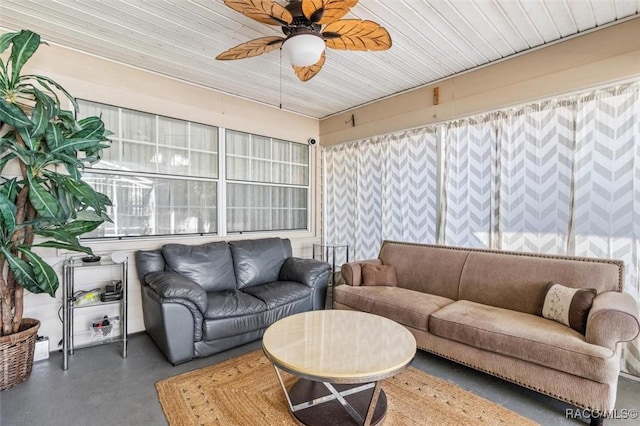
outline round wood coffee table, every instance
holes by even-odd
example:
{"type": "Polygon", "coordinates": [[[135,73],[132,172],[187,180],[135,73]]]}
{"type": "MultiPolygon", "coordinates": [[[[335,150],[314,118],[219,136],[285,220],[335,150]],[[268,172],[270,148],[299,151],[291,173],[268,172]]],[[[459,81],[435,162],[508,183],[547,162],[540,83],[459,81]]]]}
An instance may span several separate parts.
{"type": "Polygon", "coordinates": [[[375,425],[382,421],[386,413],[386,396],[380,385],[381,380],[392,376],[407,366],[416,354],[416,342],[412,334],[403,326],[387,318],[357,311],[337,310],[307,312],[290,316],[276,322],[267,329],[263,338],[263,350],[272,363],[285,395],[291,413],[301,423],[307,425],[375,425]],[[287,391],[280,370],[298,377],[297,382],[287,391]]]}

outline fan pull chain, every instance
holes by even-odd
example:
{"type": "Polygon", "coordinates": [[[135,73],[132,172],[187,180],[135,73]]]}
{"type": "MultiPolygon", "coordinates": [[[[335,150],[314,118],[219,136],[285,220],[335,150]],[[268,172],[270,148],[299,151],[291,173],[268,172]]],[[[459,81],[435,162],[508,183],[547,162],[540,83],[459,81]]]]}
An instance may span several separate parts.
{"type": "Polygon", "coordinates": [[[279,107],[281,111],[282,109],[282,48],[280,48],[279,53],[280,57],[279,72],[279,86],[280,84],[279,91],[279,107]]]}

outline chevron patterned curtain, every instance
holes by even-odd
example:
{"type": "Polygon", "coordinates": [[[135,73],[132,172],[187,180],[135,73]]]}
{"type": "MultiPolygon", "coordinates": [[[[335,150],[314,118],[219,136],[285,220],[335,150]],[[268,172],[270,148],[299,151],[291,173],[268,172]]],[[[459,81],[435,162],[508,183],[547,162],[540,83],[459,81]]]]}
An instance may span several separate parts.
{"type": "Polygon", "coordinates": [[[323,221],[323,234],[325,243],[337,245],[349,245],[353,251],[356,230],[357,208],[356,198],[357,178],[356,172],[357,146],[353,144],[346,144],[325,152],[323,156],[324,192],[323,221]]]}
{"type": "MultiPolygon", "coordinates": [[[[573,216],[573,235],[571,253],[578,255],[615,258],[625,260],[625,290],[640,301],[640,92],[640,88],[637,84],[625,87],[600,91],[579,98],[576,103],[575,190],[573,216]]],[[[623,370],[640,376],[640,343],[637,339],[634,344],[623,346],[623,370]]]]}
{"type": "Polygon", "coordinates": [[[471,118],[448,123],[444,133],[444,197],[442,207],[444,211],[444,231],[441,240],[447,245],[469,247],[493,247],[492,240],[495,227],[495,193],[496,171],[494,166],[497,143],[496,131],[493,125],[493,114],[479,119],[471,118]]]}
{"type": "Polygon", "coordinates": [[[386,160],[385,137],[360,143],[358,147],[359,154],[356,161],[357,168],[356,231],[353,237],[355,252],[358,257],[368,259],[377,257],[382,239],[383,195],[386,160]]]}
{"type": "Polygon", "coordinates": [[[412,242],[436,243],[436,235],[438,186],[437,166],[437,130],[434,126],[418,130],[413,130],[390,136],[387,143],[386,162],[385,191],[382,208],[383,218],[383,224],[382,235],[383,239],[412,242]]]}
{"type": "MultiPolygon", "coordinates": [[[[483,115],[329,148],[324,151],[325,185],[324,239],[351,245],[355,259],[376,258],[383,238],[461,246],[623,259],[626,267],[625,290],[640,302],[640,82],[617,87],[483,115]]],[[[640,341],[623,346],[623,371],[640,377],[640,341]]]]}
{"type": "Polygon", "coordinates": [[[383,239],[395,239],[405,241],[434,243],[436,239],[437,191],[437,162],[436,127],[429,127],[342,145],[325,150],[323,156],[325,205],[323,218],[324,242],[332,244],[349,244],[352,258],[365,259],[377,257],[383,239]]]}
{"type": "Polygon", "coordinates": [[[567,102],[552,101],[534,105],[502,114],[495,124],[500,134],[499,242],[499,248],[506,250],[562,254],[567,253],[570,224],[574,133],[574,114],[572,105],[567,102]]]}

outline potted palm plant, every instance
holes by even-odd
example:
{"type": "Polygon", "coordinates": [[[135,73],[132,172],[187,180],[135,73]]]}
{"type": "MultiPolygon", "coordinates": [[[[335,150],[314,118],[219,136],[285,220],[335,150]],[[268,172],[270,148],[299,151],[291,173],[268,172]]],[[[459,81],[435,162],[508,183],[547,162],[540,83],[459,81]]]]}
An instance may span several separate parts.
{"type": "Polygon", "coordinates": [[[99,116],[76,120],[75,113],[62,107],[61,99],[68,99],[77,112],[77,102],[64,88],[46,76],[23,73],[23,68],[42,43],[39,35],[27,30],[0,35],[0,363],[3,367],[0,376],[0,389],[5,389],[23,381],[30,375],[39,320],[23,318],[23,304],[24,290],[34,293],[45,293],[54,297],[59,284],[58,276],[52,267],[44,261],[38,253],[38,248],[54,248],[91,254],[91,249],[80,244],[79,236],[96,228],[108,218],[105,210],[111,203],[107,196],[97,192],[82,180],[81,173],[85,165],[98,161],[103,149],[109,147],[108,132],[99,116]]]}

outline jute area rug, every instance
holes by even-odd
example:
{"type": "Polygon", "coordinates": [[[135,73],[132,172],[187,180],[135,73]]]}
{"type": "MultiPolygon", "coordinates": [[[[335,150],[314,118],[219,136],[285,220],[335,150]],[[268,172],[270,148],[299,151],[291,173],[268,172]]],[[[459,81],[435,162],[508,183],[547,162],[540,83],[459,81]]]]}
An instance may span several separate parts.
{"type": "MultiPolygon", "coordinates": [[[[159,399],[168,422],[171,426],[204,425],[245,426],[252,425],[297,425],[288,410],[286,401],[272,365],[260,350],[227,361],[156,382],[159,399]]],[[[393,377],[385,380],[382,384],[387,397],[388,411],[381,425],[414,425],[418,426],[433,425],[535,425],[537,424],[505,408],[462,389],[451,383],[431,376],[412,367],[409,367],[393,377]]],[[[288,388],[296,381],[295,377],[282,373],[288,388]]]]}

